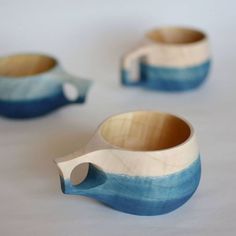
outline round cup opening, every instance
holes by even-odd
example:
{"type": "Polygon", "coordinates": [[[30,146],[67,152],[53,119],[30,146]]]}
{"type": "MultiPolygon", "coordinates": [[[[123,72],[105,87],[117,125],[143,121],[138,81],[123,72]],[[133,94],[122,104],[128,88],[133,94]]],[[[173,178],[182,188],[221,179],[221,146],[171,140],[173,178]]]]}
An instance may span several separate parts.
{"type": "Polygon", "coordinates": [[[109,118],[101,127],[101,135],[106,141],[114,146],[124,149],[136,151],[148,151],[161,150],[171,148],[176,146],[186,141],[191,135],[191,129],[190,125],[183,120],[173,115],[164,113],[154,112],[148,112],[142,111],[140,112],[132,112],[119,115],[109,118]]]}
{"type": "Polygon", "coordinates": [[[167,44],[189,44],[198,42],[206,38],[206,35],[202,32],[197,30],[186,28],[170,27],[166,27],[168,28],[163,28],[155,30],[152,31],[147,34],[147,37],[151,40],[158,43],[167,44]]]}
{"type": "Polygon", "coordinates": [[[0,58],[0,76],[9,77],[21,77],[30,76],[42,73],[47,71],[51,69],[56,66],[57,62],[54,58],[48,56],[35,54],[24,54],[20,55],[14,55],[6,57],[0,58]]]}

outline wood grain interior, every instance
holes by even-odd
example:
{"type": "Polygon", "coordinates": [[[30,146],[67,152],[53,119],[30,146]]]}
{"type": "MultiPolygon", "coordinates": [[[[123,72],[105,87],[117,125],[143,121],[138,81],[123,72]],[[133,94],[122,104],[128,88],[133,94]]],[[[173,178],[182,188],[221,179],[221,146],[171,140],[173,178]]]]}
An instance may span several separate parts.
{"type": "Polygon", "coordinates": [[[148,38],[156,42],[168,44],[185,44],[197,42],[204,39],[205,37],[204,33],[203,33],[199,31],[186,28],[178,28],[172,27],[170,28],[164,28],[152,31],[149,33],[148,34],[148,38]]]}
{"type": "Polygon", "coordinates": [[[191,133],[191,130],[188,124],[181,119],[172,115],[163,113],[153,112],[132,112],[130,113],[122,114],[111,118],[106,121],[101,127],[101,134],[106,141],[111,144],[118,147],[125,149],[139,151],[147,151],[160,150],[170,148],[180,144],[187,140],[191,133]]]}
{"type": "Polygon", "coordinates": [[[35,75],[40,73],[45,72],[51,69],[57,64],[55,59],[52,58],[47,56],[34,54],[30,55],[31,54],[27,55],[16,55],[5,57],[0,59],[0,76],[11,77],[21,77],[35,75]]]}

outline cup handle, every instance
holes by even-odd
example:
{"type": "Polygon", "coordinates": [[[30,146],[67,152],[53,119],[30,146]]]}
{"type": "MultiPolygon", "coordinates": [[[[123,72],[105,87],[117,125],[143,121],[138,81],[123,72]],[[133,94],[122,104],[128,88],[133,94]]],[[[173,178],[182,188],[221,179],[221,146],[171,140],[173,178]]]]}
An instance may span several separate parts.
{"type": "MultiPolygon", "coordinates": [[[[80,151],[73,153],[65,157],[58,158],[54,159],[54,161],[56,164],[59,170],[60,180],[61,184],[61,188],[64,194],[70,194],[74,192],[72,191],[77,191],[79,190],[75,188],[71,182],[71,175],[73,170],[78,166],[84,163],[89,163],[87,160],[87,154],[83,154],[83,150],[80,150],[80,151]]],[[[86,172],[84,178],[85,179],[87,175],[87,173],[86,172]]]]}
{"type": "Polygon", "coordinates": [[[63,84],[62,83],[62,88],[64,95],[68,101],[72,103],[75,102],[84,102],[87,94],[92,82],[90,80],[86,79],[81,79],[81,78],[69,75],[67,75],[63,84]]]}
{"type": "Polygon", "coordinates": [[[141,79],[139,74],[139,78],[132,78],[131,73],[132,65],[134,62],[138,63],[138,61],[141,57],[145,57],[149,54],[150,46],[151,45],[145,45],[133,50],[125,55],[123,57],[121,61],[121,83],[124,85],[139,85],[142,81],[142,77],[141,79]]]}

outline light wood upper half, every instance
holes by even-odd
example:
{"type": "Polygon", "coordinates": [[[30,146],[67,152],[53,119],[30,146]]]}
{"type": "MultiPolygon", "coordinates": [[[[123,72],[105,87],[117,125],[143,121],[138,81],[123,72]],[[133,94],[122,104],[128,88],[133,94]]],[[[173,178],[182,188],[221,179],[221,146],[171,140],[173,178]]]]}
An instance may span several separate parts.
{"type": "Polygon", "coordinates": [[[51,57],[43,55],[37,54],[17,54],[19,55],[14,55],[0,58],[0,77],[5,77],[14,78],[30,76],[45,72],[51,69],[56,66],[57,63],[56,60],[51,57]]]}
{"type": "Polygon", "coordinates": [[[182,143],[190,137],[191,129],[188,124],[181,119],[175,116],[166,113],[150,112],[141,111],[139,112],[134,112],[118,115],[110,118],[103,123],[100,128],[100,133],[103,139],[104,139],[110,144],[118,148],[127,150],[138,151],[154,151],[161,150],[174,147],[182,143]]]}
{"type": "Polygon", "coordinates": [[[198,147],[193,129],[189,123],[175,116],[169,114],[154,112],[141,111],[127,113],[115,116],[108,119],[101,125],[95,135],[85,147],[79,151],[63,158],[57,159],[56,162],[64,178],[69,178],[74,168],[83,163],[92,163],[106,172],[118,174],[123,174],[133,176],[161,176],[174,173],[188,167],[192,162],[198,158],[199,154],[198,147]]]}
{"type": "MultiPolygon", "coordinates": [[[[133,60],[141,57],[143,62],[149,65],[159,67],[182,68],[190,67],[199,65],[209,60],[211,56],[208,38],[206,34],[200,31],[192,29],[175,27],[166,27],[162,28],[148,32],[142,44],[124,55],[124,60],[133,60]]],[[[129,69],[129,63],[127,61],[124,65],[124,69],[129,69]]]]}
{"type": "Polygon", "coordinates": [[[177,27],[161,27],[163,28],[156,29],[151,31],[147,33],[147,37],[152,41],[156,43],[168,45],[192,45],[198,43],[199,43],[207,38],[206,34],[203,32],[199,30],[191,28],[177,27]]]}

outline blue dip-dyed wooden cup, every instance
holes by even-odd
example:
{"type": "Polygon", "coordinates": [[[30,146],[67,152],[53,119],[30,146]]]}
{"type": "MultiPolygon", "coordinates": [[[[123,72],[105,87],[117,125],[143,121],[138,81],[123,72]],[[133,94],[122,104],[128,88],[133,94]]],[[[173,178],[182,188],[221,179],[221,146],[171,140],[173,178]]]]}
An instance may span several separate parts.
{"type": "Polygon", "coordinates": [[[201,31],[189,28],[173,27],[164,27],[147,33],[144,44],[129,52],[122,57],[121,80],[122,84],[126,86],[140,86],[148,89],[166,91],[184,91],[198,88],[206,79],[210,68],[211,60],[209,46],[209,41],[207,35],[201,31]],[[138,74],[133,68],[134,62],[138,62],[139,66],[138,74]]]}
{"type": "Polygon", "coordinates": [[[132,214],[141,215],[158,215],[170,212],[176,209],[182,205],[193,195],[197,188],[200,180],[201,171],[200,156],[195,133],[193,128],[190,123],[183,119],[174,115],[152,111],[137,111],[114,116],[108,119],[100,126],[95,134],[85,147],[79,151],[65,157],[59,158],[55,160],[59,170],[62,191],[66,194],[81,195],[93,198],[117,210],[132,214]]]}
{"type": "Polygon", "coordinates": [[[89,80],[79,78],[71,75],[65,72],[56,59],[50,56],[41,54],[29,53],[27,54],[18,54],[0,58],[0,115],[5,117],[21,119],[41,116],[49,113],[63,106],[73,103],[84,103],[86,98],[87,93],[91,83],[89,80]]]}

